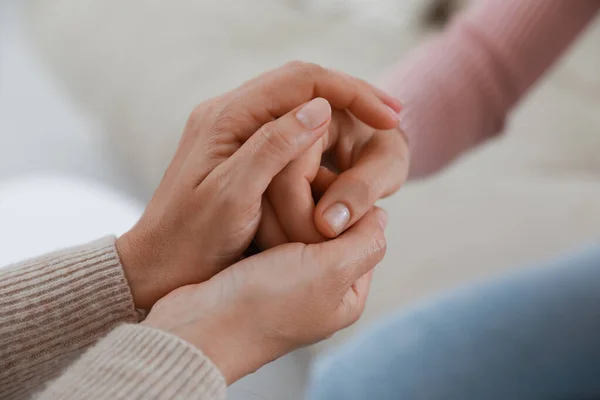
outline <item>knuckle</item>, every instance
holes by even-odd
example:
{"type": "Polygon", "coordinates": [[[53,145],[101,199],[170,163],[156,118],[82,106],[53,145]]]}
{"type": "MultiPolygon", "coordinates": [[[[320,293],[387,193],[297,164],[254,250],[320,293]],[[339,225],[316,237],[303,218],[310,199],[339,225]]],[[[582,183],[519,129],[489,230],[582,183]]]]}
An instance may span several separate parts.
{"type": "Polygon", "coordinates": [[[290,62],[289,61],[286,65],[285,63],[284,69],[288,69],[290,70],[297,71],[303,68],[303,67],[306,63],[300,60],[294,60],[290,62]]]}
{"type": "Polygon", "coordinates": [[[305,73],[310,76],[318,76],[324,74],[327,70],[323,67],[317,64],[313,63],[305,63],[304,68],[305,73]]]}
{"type": "Polygon", "coordinates": [[[234,112],[233,111],[231,106],[228,102],[220,105],[213,110],[213,130],[221,132],[222,131],[229,131],[239,123],[234,112]]]}
{"type": "Polygon", "coordinates": [[[221,97],[208,100],[194,107],[190,114],[189,121],[192,123],[197,123],[204,120],[206,118],[215,114],[216,110],[218,110],[223,103],[223,101],[221,97]]]}
{"type": "Polygon", "coordinates": [[[384,256],[387,250],[387,241],[383,232],[380,228],[373,234],[370,249],[370,253],[376,256],[380,261],[384,256]]]}
{"type": "Polygon", "coordinates": [[[353,191],[355,197],[355,203],[361,207],[364,208],[371,206],[380,198],[382,185],[381,178],[375,177],[368,180],[358,178],[350,176],[347,177],[350,187],[355,188],[353,191]]]}
{"type": "Polygon", "coordinates": [[[306,79],[310,79],[323,74],[325,72],[325,68],[317,64],[308,62],[298,61],[291,61],[287,66],[292,72],[301,76],[306,79]]]}
{"type": "Polygon", "coordinates": [[[189,122],[194,123],[197,121],[202,119],[206,112],[206,108],[208,108],[204,105],[202,104],[195,107],[194,108],[190,114],[189,118],[189,122]]]}
{"type": "Polygon", "coordinates": [[[247,126],[248,122],[248,117],[245,109],[240,108],[236,97],[232,94],[228,94],[213,99],[204,103],[194,119],[198,124],[202,124],[204,131],[209,131],[214,134],[227,132],[236,134],[241,128],[247,126]]]}
{"type": "Polygon", "coordinates": [[[210,115],[212,105],[203,103],[195,107],[190,114],[187,121],[186,126],[184,131],[186,135],[191,135],[195,137],[202,131],[201,127],[207,116],[210,115]]]}
{"type": "Polygon", "coordinates": [[[283,157],[287,152],[295,146],[294,142],[289,138],[287,136],[281,126],[275,121],[262,126],[259,131],[262,140],[261,141],[265,146],[268,152],[277,157],[283,157]]]}
{"type": "Polygon", "coordinates": [[[356,268],[357,268],[355,260],[347,260],[349,261],[337,265],[335,269],[334,267],[331,272],[331,277],[332,281],[336,283],[336,287],[342,290],[347,289],[347,285],[352,283],[354,279],[355,273],[356,268]]]}

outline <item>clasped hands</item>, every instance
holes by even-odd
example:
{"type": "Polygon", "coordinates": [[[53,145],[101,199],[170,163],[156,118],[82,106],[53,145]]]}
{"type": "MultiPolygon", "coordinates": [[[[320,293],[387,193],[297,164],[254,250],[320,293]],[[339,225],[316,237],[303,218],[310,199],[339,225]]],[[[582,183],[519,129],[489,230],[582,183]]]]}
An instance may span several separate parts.
{"type": "Polygon", "coordinates": [[[396,191],[407,178],[408,150],[404,135],[397,127],[401,104],[387,94],[358,79],[311,64],[295,62],[265,74],[224,95],[201,103],[191,114],[171,164],[138,224],[117,240],[117,247],[137,308],[152,309],[143,324],[174,334],[200,349],[218,367],[229,384],[292,350],[318,341],[357,321],[364,308],[374,266],[383,258],[387,246],[383,232],[388,219],[384,211],[373,206],[378,199],[396,191]],[[253,240],[264,252],[246,259],[242,256],[253,240]],[[323,159],[335,168],[321,167],[323,159]]]}

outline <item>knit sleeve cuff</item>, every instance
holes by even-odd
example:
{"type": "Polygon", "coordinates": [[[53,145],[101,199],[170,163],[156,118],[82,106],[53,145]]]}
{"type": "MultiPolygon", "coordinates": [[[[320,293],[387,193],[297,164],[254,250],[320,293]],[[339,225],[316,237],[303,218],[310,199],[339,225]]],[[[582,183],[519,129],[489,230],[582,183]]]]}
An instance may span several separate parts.
{"type": "Polygon", "coordinates": [[[114,330],[86,353],[43,393],[41,399],[157,399],[206,399],[217,400],[226,398],[226,382],[216,366],[201,352],[193,346],[170,334],[142,325],[125,324],[114,330]]]}
{"type": "Polygon", "coordinates": [[[116,250],[114,237],[108,237],[89,244],[53,253],[17,264],[0,270],[0,321],[0,397],[5,398],[25,396],[32,390],[55,376],[75,358],[80,351],[93,343],[117,325],[124,322],[137,322],[140,318],[134,307],[133,299],[116,250]]]}

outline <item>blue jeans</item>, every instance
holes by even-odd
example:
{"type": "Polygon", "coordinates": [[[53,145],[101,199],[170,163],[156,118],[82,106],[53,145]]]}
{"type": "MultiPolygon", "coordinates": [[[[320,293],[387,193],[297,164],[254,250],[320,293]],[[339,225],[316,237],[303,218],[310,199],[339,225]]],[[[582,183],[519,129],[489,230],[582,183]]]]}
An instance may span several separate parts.
{"type": "Polygon", "coordinates": [[[600,245],[587,251],[554,260],[532,269],[521,270],[508,276],[448,293],[400,313],[370,329],[317,362],[309,390],[309,400],[471,400],[548,400],[585,399],[600,398],[600,245]]]}

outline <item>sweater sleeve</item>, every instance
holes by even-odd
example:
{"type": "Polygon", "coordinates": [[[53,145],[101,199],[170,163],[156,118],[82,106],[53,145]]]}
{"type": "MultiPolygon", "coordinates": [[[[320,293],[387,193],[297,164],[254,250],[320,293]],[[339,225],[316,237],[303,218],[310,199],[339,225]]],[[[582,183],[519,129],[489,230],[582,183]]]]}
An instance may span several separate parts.
{"type": "Polygon", "coordinates": [[[40,390],[44,383],[55,377],[87,347],[103,336],[118,324],[125,322],[136,322],[140,319],[134,307],[132,297],[114,245],[114,238],[106,238],[89,244],[50,254],[0,270],[0,398],[5,399],[25,398],[40,390]]]}
{"type": "Polygon", "coordinates": [[[401,126],[408,136],[411,153],[411,178],[427,175],[443,167],[462,152],[501,131],[508,113],[527,91],[552,65],[593,18],[600,7],[600,0],[481,0],[453,21],[446,31],[416,49],[408,58],[392,69],[382,86],[405,103],[401,126]]]}
{"type": "Polygon", "coordinates": [[[226,396],[226,386],[224,378],[210,360],[193,346],[169,334],[141,325],[126,324],[117,328],[88,351],[67,370],[61,377],[54,382],[39,396],[37,400],[68,400],[72,399],[117,400],[143,400],[177,399],[224,400],[226,396]]]}

